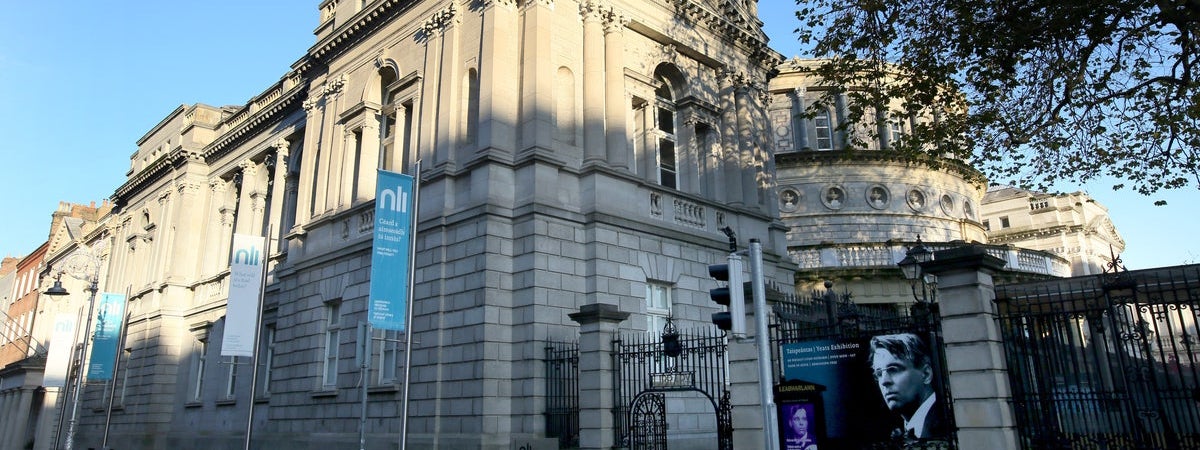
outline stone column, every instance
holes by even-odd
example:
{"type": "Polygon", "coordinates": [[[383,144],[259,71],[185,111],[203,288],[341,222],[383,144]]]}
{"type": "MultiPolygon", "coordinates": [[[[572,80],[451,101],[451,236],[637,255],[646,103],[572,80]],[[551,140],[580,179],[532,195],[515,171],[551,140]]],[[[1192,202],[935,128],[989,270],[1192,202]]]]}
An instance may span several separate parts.
{"type": "Polygon", "coordinates": [[[734,203],[747,206],[754,205],[757,199],[756,171],[753,166],[755,158],[754,122],[751,109],[753,101],[751,87],[745,79],[736,88],[736,105],[738,170],[741,176],[741,199],[734,199],[734,203]]]}
{"type": "Polygon", "coordinates": [[[604,25],[605,73],[605,111],[607,154],[607,160],[610,166],[622,169],[629,169],[629,153],[627,142],[626,118],[630,105],[625,99],[624,53],[625,45],[623,30],[629,19],[611,12],[604,25]]]}
{"type": "Polygon", "coordinates": [[[52,450],[52,443],[57,425],[58,411],[56,407],[60,393],[60,388],[56,387],[47,387],[41,405],[38,406],[40,411],[35,429],[35,443],[34,450],[52,450]]]}
{"type": "Polygon", "coordinates": [[[569,314],[570,318],[580,324],[579,355],[579,367],[580,449],[609,449],[614,447],[614,420],[612,411],[614,406],[613,386],[613,344],[619,324],[629,317],[629,313],[620,311],[618,306],[610,304],[593,303],[583,305],[578,312],[569,314]]]}
{"type": "Polygon", "coordinates": [[[789,117],[789,123],[793,128],[795,150],[799,150],[813,146],[808,142],[807,129],[807,121],[802,117],[806,107],[805,103],[806,89],[803,87],[798,87],[789,96],[793,99],[789,117]]]}
{"type": "Polygon", "coordinates": [[[555,126],[552,115],[553,109],[554,67],[551,61],[551,41],[553,37],[553,0],[529,0],[524,2],[524,42],[522,65],[520,111],[520,148],[523,153],[540,151],[549,152],[553,150],[552,135],[555,126]]]}
{"type": "Polygon", "coordinates": [[[723,72],[721,79],[721,91],[720,95],[721,107],[721,151],[723,155],[723,162],[722,171],[724,175],[724,189],[718,189],[718,194],[724,196],[716,200],[735,205],[741,205],[743,200],[742,191],[741,161],[738,142],[738,117],[736,103],[736,86],[739,82],[739,76],[732,72],[723,72]]]}
{"type": "Polygon", "coordinates": [[[697,157],[698,149],[695,133],[695,127],[698,122],[695,117],[689,114],[686,118],[681,114],[676,115],[676,168],[678,188],[681,191],[698,194],[700,193],[699,184],[698,161],[697,157]]]}
{"type": "MultiPolygon", "coordinates": [[[[290,144],[286,139],[280,139],[274,144],[275,152],[267,157],[274,167],[270,170],[271,182],[269,189],[269,194],[271,201],[268,210],[268,235],[268,239],[281,237],[287,230],[280,230],[284,222],[283,213],[283,206],[289,195],[286,191],[286,180],[289,169],[288,163],[290,144]]],[[[279,242],[272,248],[268,242],[268,247],[277,250],[282,248],[279,242]]]]}
{"type": "Polygon", "coordinates": [[[605,47],[602,21],[604,12],[598,0],[587,0],[580,3],[580,12],[583,22],[583,93],[584,163],[596,163],[607,159],[605,132],[605,94],[604,90],[605,78],[605,47]]]}
{"type": "Polygon", "coordinates": [[[360,135],[366,132],[343,127],[342,151],[339,159],[341,168],[338,176],[339,180],[338,197],[337,205],[339,210],[343,210],[352,206],[356,196],[355,190],[355,174],[366,169],[361,166],[359,156],[364,150],[361,146],[360,135]]]}
{"type": "Polygon", "coordinates": [[[478,138],[479,149],[489,149],[493,152],[512,155],[515,145],[515,122],[519,116],[520,75],[521,65],[510,60],[511,56],[519,54],[518,50],[519,32],[515,1],[487,0],[484,5],[483,16],[483,50],[480,55],[479,85],[480,119],[478,138]]]}
{"type": "Polygon", "coordinates": [[[257,185],[258,173],[257,166],[252,160],[244,160],[238,165],[241,167],[240,178],[240,187],[238,190],[238,195],[235,201],[237,205],[235,209],[236,212],[234,232],[242,234],[254,234],[256,231],[253,226],[255,219],[253,204],[257,191],[257,185]]]}
{"type": "Polygon", "coordinates": [[[18,390],[15,410],[11,410],[12,425],[10,446],[4,448],[23,448],[29,437],[27,432],[29,419],[32,413],[33,387],[24,387],[18,390]]]}
{"type": "Polygon", "coordinates": [[[935,252],[933,260],[922,264],[922,269],[939,277],[937,291],[948,369],[948,380],[951,391],[959,448],[967,449],[998,450],[1019,448],[1001,332],[998,323],[992,274],[1004,267],[1004,260],[987,254],[984,248],[971,246],[935,252]]]}
{"type": "Polygon", "coordinates": [[[851,129],[839,129],[839,127],[847,122],[848,110],[845,94],[841,92],[834,93],[835,117],[836,122],[831,124],[834,134],[833,148],[839,150],[845,150],[849,145],[849,137],[851,129]]]}
{"type": "Polygon", "coordinates": [[[357,204],[375,198],[377,171],[381,165],[380,156],[381,145],[380,141],[379,118],[378,112],[368,110],[359,138],[359,158],[357,162],[357,185],[353,202],[357,204]]]}
{"type": "MultiPolygon", "coordinates": [[[[307,223],[312,215],[313,189],[317,175],[315,169],[319,148],[316,144],[319,140],[319,122],[315,119],[319,116],[318,99],[305,100],[303,104],[307,118],[300,165],[300,171],[297,189],[297,202],[294,225],[302,225],[307,223]]],[[[284,230],[285,234],[292,230],[284,230]]]]}

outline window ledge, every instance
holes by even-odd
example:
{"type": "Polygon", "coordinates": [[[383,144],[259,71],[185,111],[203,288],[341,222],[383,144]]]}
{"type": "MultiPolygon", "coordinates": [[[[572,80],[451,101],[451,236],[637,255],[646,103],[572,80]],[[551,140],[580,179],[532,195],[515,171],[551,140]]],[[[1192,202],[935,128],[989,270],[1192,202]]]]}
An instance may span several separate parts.
{"type": "Polygon", "coordinates": [[[269,403],[270,399],[270,395],[269,394],[266,394],[262,395],[255,396],[254,403],[258,404],[269,403]]]}
{"type": "Polygon", "coordinates": [[[203,406],[203,401],[193,400],[191,401],[185,402],[183,406],[185,409],[192,408],[199,408],[203,406]]]}
{"type": "Polygon", "coordinates": [[[368,387],[368,394],[379,394],[396,393],[400,391],[400,386],[396,384],[387,384],[385,385],[380,385],[368,387]]]}
{"type": "Polygon", "coordinates": [[[224,406],[235,405],[236,403],[236,398],[224,398],[217,400],[215,403],[216,406],[224,406]]]}
{"type": "Polygon", "coordinates": [[[313,398],[332,397],[336,397],[339,392],[335,389],[330,389],[324,388],[322,389],[313,391],[309,394],[313,398]]]}

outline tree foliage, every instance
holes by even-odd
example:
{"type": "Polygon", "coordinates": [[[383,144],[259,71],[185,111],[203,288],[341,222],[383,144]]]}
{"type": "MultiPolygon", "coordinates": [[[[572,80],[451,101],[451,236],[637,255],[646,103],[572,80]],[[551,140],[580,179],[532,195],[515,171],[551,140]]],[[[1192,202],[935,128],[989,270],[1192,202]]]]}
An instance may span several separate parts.
{"type": "MultiPolygon", "coordinates": [[[[1143,194],[1200,183],[1200,84],[1197,79],[1200,31],[1200,0],[798,0],[799,38],[823,61],[806,69],[845,92],[849,122],[865,123],[880,118],[880,110],[894,116],[933,118],[916,124],[893,148],[918,154],[951,155],[971,161],[992,180],[1043,190],[1058,181],[1085,181],[1106,175],[1124,181],[1143,194]]],[[[812,104],[813,108],[829,107],[830,100],[812,104]]]]}

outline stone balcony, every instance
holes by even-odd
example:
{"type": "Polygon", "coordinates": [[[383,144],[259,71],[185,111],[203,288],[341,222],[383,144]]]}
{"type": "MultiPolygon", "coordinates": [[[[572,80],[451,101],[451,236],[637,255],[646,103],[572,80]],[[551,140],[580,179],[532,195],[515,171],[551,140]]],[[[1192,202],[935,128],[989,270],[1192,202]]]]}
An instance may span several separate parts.
{"type": "MultiPolygon", "coordinates": [[[[887,242],[889,243],[831,244],[789,249],[789,256],[799,266],[801,271],[824,269],[869,269],[896,268],[897,262],[904,258],[908,249],[914,243],[902,242],[887,242]]],[[[1071,277],[1071,268],[1068,260],[1048,252],[1026,249],[1005,245],[974,244],[984,248],[991,255],[1006,261],[1005,271],[1056,277],[1071,277]]],[[[949,243],[923,243],[930,251],[934,252],[969,244],[959,242],[949,243]]]]}

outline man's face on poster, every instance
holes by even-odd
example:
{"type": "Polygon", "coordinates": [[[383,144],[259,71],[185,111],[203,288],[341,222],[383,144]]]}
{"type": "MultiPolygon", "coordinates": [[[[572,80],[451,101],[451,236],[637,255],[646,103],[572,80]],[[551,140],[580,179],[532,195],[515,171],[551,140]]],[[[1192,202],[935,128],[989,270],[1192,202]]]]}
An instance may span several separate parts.
{"type": "Polygon", "coordinates": [[[932,380],[932,369],[927,365],[919,367],[914,367],[911,361],[897,358],[886,350],[878,348],[874,350],[872,369],[881,393],[889,409],[906,414],[912,414],[932,391],[930,384],[932,380]]]}
{"type": "Polygon", "coordinates": [[[790,421],[791,428],[798,435],[803,435],[807,434],[808,422],[807,411],[802,407],[797,407],[793,412],[790,421]]]}

